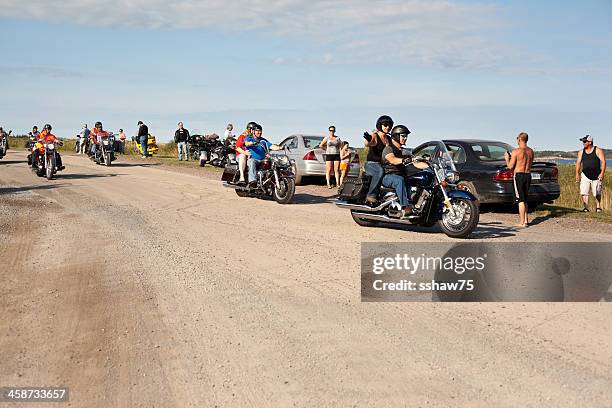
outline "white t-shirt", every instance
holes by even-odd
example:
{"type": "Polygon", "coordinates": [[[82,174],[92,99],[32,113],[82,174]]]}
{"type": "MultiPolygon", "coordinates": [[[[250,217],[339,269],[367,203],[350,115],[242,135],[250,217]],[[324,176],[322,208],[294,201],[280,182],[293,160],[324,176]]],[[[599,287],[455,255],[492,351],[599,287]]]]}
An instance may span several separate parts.
{"type": "Polygon", "coordinates": [[[231,130],[226,129],[225,132],[225,137],[226,139],[232,137],[233,139],[234,135],[231,130]]]}

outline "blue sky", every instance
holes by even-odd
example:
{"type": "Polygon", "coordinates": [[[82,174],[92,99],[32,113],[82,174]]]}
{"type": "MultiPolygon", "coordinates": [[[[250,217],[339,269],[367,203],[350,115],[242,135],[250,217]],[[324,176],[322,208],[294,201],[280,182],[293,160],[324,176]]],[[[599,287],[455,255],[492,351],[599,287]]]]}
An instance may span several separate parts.
{"type": "Polygon", "coordinates": [[[370,130],[379,114],[388,114],[414,131],[408,145],[434,138],[486,138],[513,142],[517,132],[527,131],[535,148],[577,149],[578,138],[589,132],[604,147],[612,131],[612,2],[518,1],[352,1],[284,0],[273,2],[236,0],[228,4],[222,1],[156,0],[82,0],[46,1],[0,0],[0,23],[4,30],[0,42],[0,125],[21,134],[36,124],[52,123],[57,134],[68,138],[76,133],[81,123],[101,120],[109,130],[123,129],[134,135],[137,120],[144,120],[156,136],[169,141],[179,119],[190,129],[202,132],[221,132],[229,121],[239,130],[251,119],[263,125],[266,137],[276,142],[292,133],[324,134],[328,124],[335,124],[341,136],[356,146],[363,130],[370,130]]]}

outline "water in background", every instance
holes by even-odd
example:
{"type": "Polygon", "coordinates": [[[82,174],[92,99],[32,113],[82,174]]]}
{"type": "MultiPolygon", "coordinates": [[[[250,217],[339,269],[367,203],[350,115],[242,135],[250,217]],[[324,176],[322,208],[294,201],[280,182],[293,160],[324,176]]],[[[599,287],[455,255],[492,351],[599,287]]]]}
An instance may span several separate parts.
{"type": "MultiPolygon", "coordinates": [[[[559,164],[570,164],[575,165],[576,161],[575,159],[554,159],[550,160],[546,159],[542,161],[546,161],[553,162],[559,164]]],[[[606,159],[606,164],[607,168],[612,168],[612,160],[610,159],[606,159]]],[[[535,161],[536,161],[540,160],[536,158],[535,161]]]]}

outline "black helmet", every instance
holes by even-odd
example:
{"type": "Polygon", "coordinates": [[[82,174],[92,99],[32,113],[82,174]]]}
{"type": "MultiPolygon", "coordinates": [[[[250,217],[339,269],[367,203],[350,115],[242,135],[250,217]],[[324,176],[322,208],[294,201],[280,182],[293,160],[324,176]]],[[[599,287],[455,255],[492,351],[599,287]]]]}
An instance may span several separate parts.
{"type": "Polygon", "coordinates": [[[382,125],[385,124],[390,126],[392,128],[394,123],[391,117],[387,115],[382,115],[384,116],[379,117],[376,123],[376,129],[380,131],[382,131],[382,125]]]}
{"type": "Polygon", "coordinates": [[[246,127],[248,129],[252,129],[250,130],[256,129],[254,128],[258,125],[257,124],[256,122],[249,122],[246,127]]]}
{"type": "Polygon", "coordinates": [[[254,125],[253,130],[258,130],[262,131],[263,130],[261,125],[257,124],[255,124],[255,127],[254,125]]]}
{"type": "Polygon", "coordinates": [[[391,138],[397,142],[399,143],[400,141],[400,137],[402,136],[406,137],[411,133],[407,127],[403,125],[396,125],[391,131],[391,138]]]}
{"type": "Polygon", "coordinates": [[[94,127],[97,128],[99,127],[97,126],[102,127],[102,124],[99,120],[98,122],[96,122],[94,127]]]}
{"type": "Polygon", "coordinates": [[[52,130],[52,126],[49,124],[45,124],[43,128],[43,130],[47,130],[50,131],[52,130]]]}
{"type": "Polygon", "coordinates": [[[38,128],[35,124],[33,127],[33,131],[34,129],[38,130],[38,128]]]}

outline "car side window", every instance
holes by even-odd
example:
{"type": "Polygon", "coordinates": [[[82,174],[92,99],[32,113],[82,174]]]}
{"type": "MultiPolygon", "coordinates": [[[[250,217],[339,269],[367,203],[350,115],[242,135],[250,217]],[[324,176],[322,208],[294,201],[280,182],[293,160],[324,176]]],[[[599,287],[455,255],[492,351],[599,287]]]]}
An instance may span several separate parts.
{"type": "Polygon", "coordinates": [[[288,146],[286,146],[290,149],[297,149],[298,147],[298,142],[297,137],[292,137],[290,142],[288,146]]]}
{"type": "Polygon", "coordinates": [[[466,162],[466,155],[465,151],[462,146],[457,145],[447,144],[446,146],[452,159],[455,164],[462,164],[466,162]]]}

